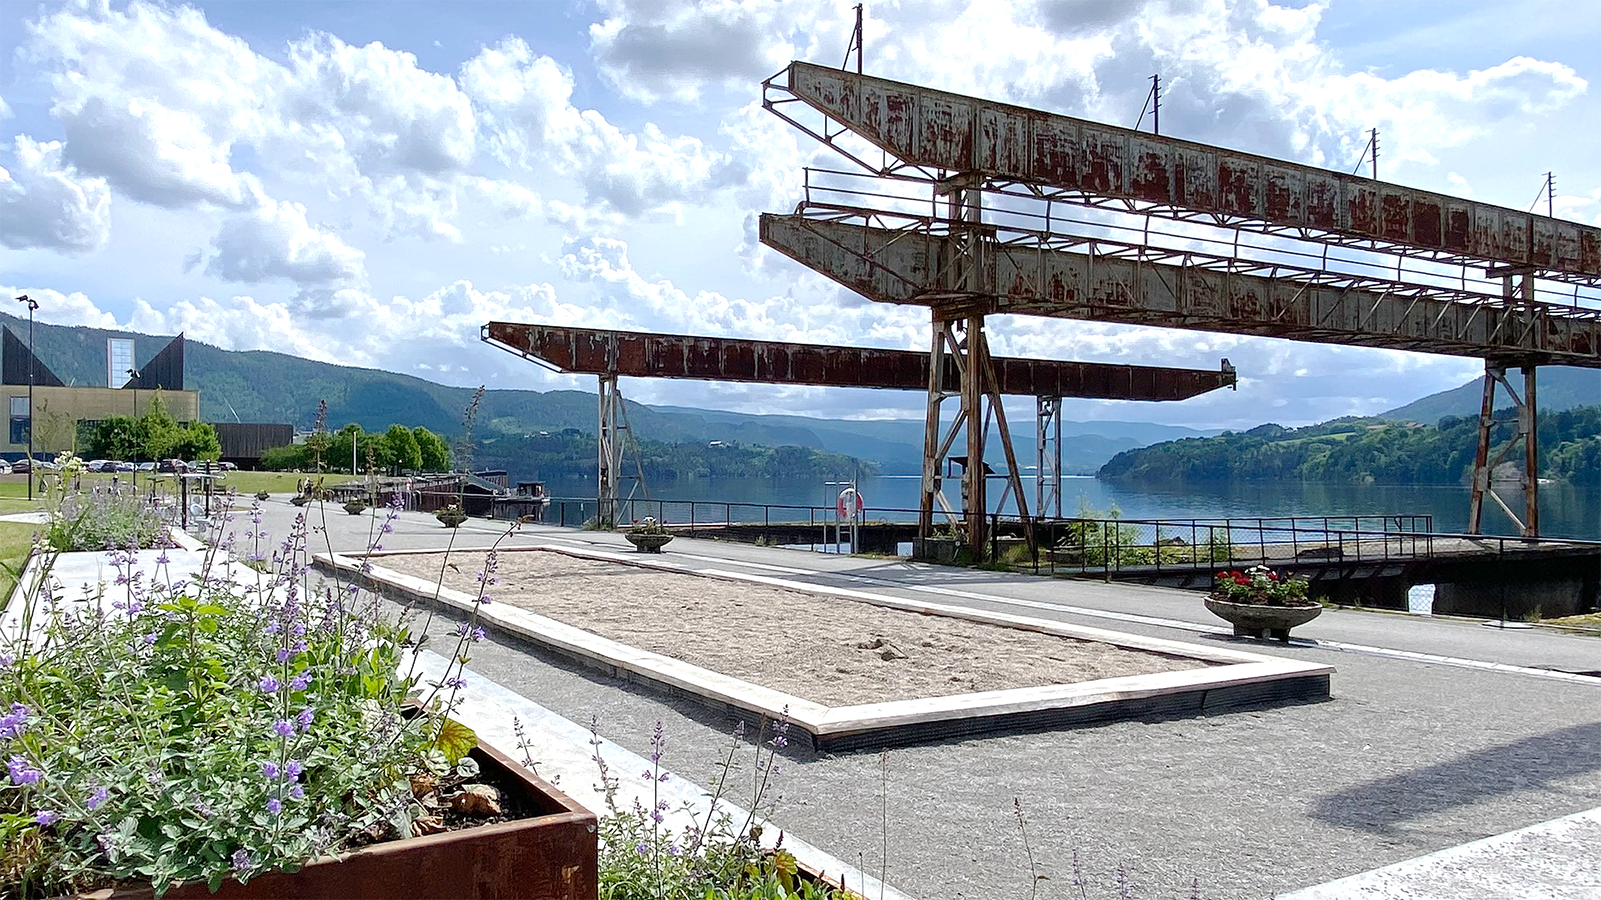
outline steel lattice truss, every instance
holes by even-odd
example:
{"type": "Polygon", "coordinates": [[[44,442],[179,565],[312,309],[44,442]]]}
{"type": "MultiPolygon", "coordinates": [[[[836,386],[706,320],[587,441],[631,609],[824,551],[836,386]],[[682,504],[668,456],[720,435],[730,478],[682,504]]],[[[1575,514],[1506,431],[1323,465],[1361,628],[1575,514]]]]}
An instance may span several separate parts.
{"type": "Polygon", "coordinates": [[[1576,284],[1601,285],[1601,228],[1361,177],[1085,120],[797,62],[764,83],[764,106],[874,175],[942,183],[961,177],[968,187],[1414,257],[1519,272],[1576,284]],[[863,140],[881,153],[876,162],[858,148],[863,140]]]}
{"type": "Polygon", "coordinates": [[[980,243],[977,283],[958,293],[948,290],[950,268],[965,260],[963,225],[874,212],[816,208],[797,215],[763,215],[760,227],[763,242],[859,293],[882,302],[1167,327],[1497,359],[1506,358],[1601,368],[1601,311],[1542,304],[1508,303],[1504,297],[1461,290],[1132,244],[1093,237],[974,228],[967,240],[980,243]]]}

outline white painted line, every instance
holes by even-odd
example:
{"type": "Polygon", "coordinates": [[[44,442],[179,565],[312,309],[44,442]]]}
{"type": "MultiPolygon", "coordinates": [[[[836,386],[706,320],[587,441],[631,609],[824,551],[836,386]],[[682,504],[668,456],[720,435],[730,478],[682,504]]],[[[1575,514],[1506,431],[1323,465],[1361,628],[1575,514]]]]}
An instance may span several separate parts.
{"type": "MultiPolygon", "coordinates": [[[[1172,619],[1019,599],[956,589],[919,585],[908,585],[893,581],[845,573],[829,573],[869,583],[914,592],[950,596],[1003,605],[1023,607],[1152,626],[1178,629],[1203,634],[1230,635],[1231,629],[1172,619]]],[[[1421,662],[1588,684],[1601,685],[1601,678],[1560,671],[1336,641],[1297,638],[1290,642],[1294,646],[1376,655],[1421,662]]]]}
{"type": "Polygon", "coordinates": [[[1461,845],[1377,869],[1281,895],[1281,900],[1506,900],[1510,898],[1539,898],[1543,900],[1591,900],[1601,896],[1601,871],[1594,864],[1594,849],[1601,840],[1601,807],[1461,845]]]}

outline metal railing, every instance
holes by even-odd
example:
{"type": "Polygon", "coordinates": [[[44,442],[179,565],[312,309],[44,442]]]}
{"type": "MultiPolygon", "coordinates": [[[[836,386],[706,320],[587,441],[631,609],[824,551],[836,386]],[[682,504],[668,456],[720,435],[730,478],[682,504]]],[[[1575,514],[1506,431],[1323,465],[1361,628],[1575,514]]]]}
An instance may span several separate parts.
{"type": "MultiPolygon", "coordinates": [[[[1036,521],[1035,529],[1042,551],[1030,567],[1042,571],[1106,575],[1220,568],[1240,568],[1252,565],[1287,566],[1351,562],[1374,563],[1428,559],[1435,553],[1432,515],[1388,515],[1370,516],[1266,517],[1166,520],[1084,518],[1036,521]]],[[[1005,563],[1004,551],[991,556],[1005,563]]]]}

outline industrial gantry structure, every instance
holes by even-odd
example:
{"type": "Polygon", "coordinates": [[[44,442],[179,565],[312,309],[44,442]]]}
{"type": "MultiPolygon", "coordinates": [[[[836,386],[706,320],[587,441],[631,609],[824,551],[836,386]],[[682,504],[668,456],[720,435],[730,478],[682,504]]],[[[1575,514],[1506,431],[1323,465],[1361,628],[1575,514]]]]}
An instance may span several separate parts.
{"type": "MultiPolygon", "coordinates": [[[[613,518],[622,480],[623,432],[628,428],[618,385],[619,376],[924,391],[932,381],[944,392],[956,391],[963,380],[959,358],[945,356],[936,379],[929,355],[923,352],[593,329],[525,323],[491,322],[481,328],[483,341],[567,373],[592,374],[599,378],[598,500],[601,519],[613,518]]],[[[992,358],[993,388],[1000,394],[1036,397],[1038,411],[1036,449],[1040,476],[1036,486],[1036,508],[1061,514],[1061,402],[1064,397],[1156,401],[1182,400],[1236,383],[1236,374],[1226,360],[1217,371],[1031,359],[992,358]]],[[[1022,493],[1014,465],[1009,486],[1022,493]]]]}
{"type": "MultiPolygon", "coordinates": [[[[762,242],[873,301],[928,307],[932,332],[919,530],[927,538],[941,493],[941,465],[958,428],[965,431],[968,458],[982,460],[989,421],[997,421],[1010,465],[999,368],[989,354],[985,318],[1000,314],[1153,326],[1481,358],[1486,370],[1468,530],[1478,534],[1487,495],[1529,536],[1539,536],[1535,369],[1552,364],[1601,368],[1601,228],[1275,159],[795,61],[764,84],[764,106],[845,157],[845,169],[807,169],[804,196],[792,214],[764,214],[759,225],[762,242]],[[1519,441],[1524,448],[1522,517],[1491,488],[1491,472],[1519,441]],[[1498,386],[1506,388],[1519,410],[1517,437],[1491,458],[1491,418],[1498,386]],[[960,402],[952,431],[940,437],[941,405],[953,398],[960,402]],[[1514,367],[1523,370],[1521,397],[1505,376],[1514,367]]],[[[984,555],[987,504],[982,466],[964,468],[961,521],[976,558],[984,555]]]]}

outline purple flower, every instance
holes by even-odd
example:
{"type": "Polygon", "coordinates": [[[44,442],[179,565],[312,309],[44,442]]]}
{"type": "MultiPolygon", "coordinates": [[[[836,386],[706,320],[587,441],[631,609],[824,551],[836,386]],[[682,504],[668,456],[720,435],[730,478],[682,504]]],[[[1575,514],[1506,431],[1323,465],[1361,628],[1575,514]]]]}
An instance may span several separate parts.
{"type": "Polygon", "coordinates": [[[486,633],[483,627],[479,626],[474,628],[472,633],[471,640],[474,642],[482,642],[486,637],[486,633]]]}
{"type": "Polygon", "coordinates": [[[37,813],[35,817],[36,823],[41,826],[48,826],[58,820],[59,816],[55,811],[44,810],[37,813]]]}
{"type": "Polygon", "coordinates": [[[290,683],[290,690],[295,692],[304,691],[314,678],[309,671],[303,671],[295,676],[290,683]]]}
{"type": "Polygon", "coordinates": [[[278,765],[272,761],[268,761],[263,764],[263,773],[265,778],[270,779],[276,779],[280,777],[281,771],[278,765]]]}
{"type": "Polygon", "coordinates": [[[313,721],[314,717],[313,711],[309,708],[305,708],[295,717],[301,731],[308,730],[313,721]]]}
{"type": "Polygon", "coordinates": [[[284,769],[284,777],[288,779],[293,779],[298,777],[303,770],[303,766],[300,761],[291,759],[287,763],[284,769]]]}
{"type": "Polygon", "coordinates": [[[159,634],[158,632],[151,632],[144,635],[143,640],[147,646],[152,645],[157,641],[159,634]]]}
{"type": "Polygon", "coordinates": [[[282,812],[282,804],[280,800],[276,798],[271,798],[267,801],[266,808],[269,814],[276,816],[282,812]]]}
{"type": "Polygon", "coordinates": [[[290,651],[286,648],[281,648],[276,652],[275,657],[276,661],[281,664],[286,662],[290,657],[290,651]]]}
{"type": "Polygon", "coordinates": [[[272,727],[273,733],[280,737],[291,737],[294,733],[294,727],[286,720],[280,719],[275,721],[272,727]]]}
{"type": "Polygon", "coordinates": [[[237,871],[245,871],[251,869],[255,863],[250,853],[242,848],[235,851],[232,856],[231,861],[233,868],[237,871]]]}
{"type": "Polygon", "coordinates": [[[109,792],[105,787],[101,786],[95,788],[86,800],[86,805],[89,810],[93,811],[103,804],[109,798],[109,792]]]}
{"type": "Polygon", "coordinates": [[[294,799],[303,799],[304,795],[304,789],[300,784],[296,783],[291,787],[290,796],[294,799]]]}
{"type": "Polygon", "coordinates": [[[0,653],[0,669],[8,668],[14,664],[15,658],[13,655],[6,653],[0,653]]]}
{"type": "Polygon", "coordinates": [[[258,683],[258,687],[261,692],[265,694],[272,694],[277,692],[281,686],[279,681],[273,676],[269,674],[262,677],[258,683]]]}
{"type": "Polygon", "coordinates": [[[26,720],[28,716],[28,708],[19,702],[13,702],[9,713],[0,716],[0,739],[10,739],[21,735],[26,729],[26,720]]]}
{"type": "Polygon", "coordinates": [[[9,776],[13,783],[19,786],[31,785],[38,783],[42,776],[42,771],[32,767],[24,757],[15,754],[10,757],[7,764],[9,776]]]}

